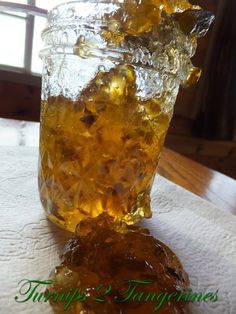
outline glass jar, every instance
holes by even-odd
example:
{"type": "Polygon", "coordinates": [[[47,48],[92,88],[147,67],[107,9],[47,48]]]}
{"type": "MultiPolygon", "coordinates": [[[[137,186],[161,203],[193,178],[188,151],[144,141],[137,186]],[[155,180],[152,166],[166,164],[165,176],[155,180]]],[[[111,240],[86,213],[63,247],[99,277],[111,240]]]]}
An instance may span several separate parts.
{"type": "MultiPolygon", "coordinates": [[[[42,203],[50,219],[67,230],[73,231],[80,221],[89,217],[95,217],[105,212],[109,215],[128,224],[134,224],[142,218],[151,216],[150,201],[150,194],[160,154],[172,115],[180,84],[184,84],[199,76],[199,71],[193,67],[190,59],[196,50],[196,36],[184,32],[174,16],[162,11],[161,18],[154,23],[152,18],[138,12],[129,16],[129,9],[124,1],[77,1],[60,5],[49,12],[47,27],[42,35],[46,48],[40,53],[44,63],[42,89],[40,148],[39,173],[39,190],[42,203]]],[[[185,5],[183,9],[190,8],[188,2],[182,1],[185,5]]]]}

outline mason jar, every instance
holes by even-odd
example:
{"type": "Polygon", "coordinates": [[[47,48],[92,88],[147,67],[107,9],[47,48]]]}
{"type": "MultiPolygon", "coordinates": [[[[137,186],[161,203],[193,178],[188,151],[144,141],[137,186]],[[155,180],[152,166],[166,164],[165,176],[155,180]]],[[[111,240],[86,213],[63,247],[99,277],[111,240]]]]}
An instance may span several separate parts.
{"type": "Polygon", "coordinates": [[[191,36],[182,30],[176,18],[164,12],[156,25],[153,19],[140,19],[140,15],[133,15],[128,22],[124,20],[125,12],[124,1],[75,1],[60,5],[49,12],[47,26],[42,35],[45,45],[40,54],[43,61],[39,172],[39,188],[41,201],[49,219],[65,229],[73,231],[79,222],[89,217],[96,217],[101,214],[108,215],[117,220],[121,220],[128,224],[133,224],[144,218],[151,217],[150,194],[160,154],[173,112],[174,105],[180,85],[192,80],[199,75],[199,71],[194,68],[190,60],[196,50],[196,36],[191,36]]]}

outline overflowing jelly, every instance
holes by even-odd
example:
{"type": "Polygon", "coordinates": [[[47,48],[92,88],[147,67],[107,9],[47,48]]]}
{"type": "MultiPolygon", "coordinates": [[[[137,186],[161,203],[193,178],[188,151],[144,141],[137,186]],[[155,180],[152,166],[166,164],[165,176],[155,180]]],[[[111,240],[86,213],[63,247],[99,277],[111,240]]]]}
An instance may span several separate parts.
{"type": "Polygon", "coordinates": [[[63,261],[61,265],[56,267],[50,276],[54,283],[45,294],[49,297],[56,313],[62,313],[66,307],[67,313],[76,314],[130,314],[137,313],[144,314],[153,313],[155,306],[157,313],[166,314],[184,314],[186,303],[176,297],[180,292],[188,288],[188,277],[176,255],[166,246],[161,242],[153,238],[146,229],[117,223],[113,224],[113,221],[104,214],[96,218],[90,218],[80,223],[73,238],[67,244],[62,257],[63,261]],[[160,304],[165,293],[172,296],[171,302],[166,299],[160,304]],[[67,302],[74,295],[73,301],[67,302]]]}
{"type": "MultiPolygon", "coordinates": [[[[54,222],[76,234],[66,246],[62,264],[52,272],[53,284],[47,292],[53,296],[62,293],[60,302],[52,302],[56,313],[64,313],[65,305],[73,291],[81,291],[81,296],[66,309],[69,314],[115,314],[152,313],[158,301],[156,294],[163,293],[174,296],[189,286],[188,277],[176,255],[162,243],[149,235],[148,231],[132,225],[146,217],[151,217],[150,193],[159,157],[173,112],[174,105],[180,86],[188,86],[198,81],[201,71],[193,66],[191,59],[196,49],[196,39],[206,33],[213,19],[212,14],[192,5],[186,0],[114,0],[112,1],[81,1],[77,17],[74,1],[66,5],[61,17],[50,15],[56,24],[46,30],[47,43],[54,45],[46,59],[41,117],[40,157],[39,166],[39,187],[41,200],[49,218],[54,222]],[[127,286],[136,281],[149,283],[126,302],[122,302],[127,286]]],[[[164,302],[158,312],[164,314],[185,313],[184,304],[173,297],[171,301],[164,302]]],[[[55,8],[56,15],[61,9],[55,8]]]]}
{"type": "MultiPolygon", "coordinates": [[[[96,217],[104,211],[117,220],[122,220],[129,224],[136,223],[144,217],[151,217],[150,200],[150,192],[159,157],[173,112],[173,108],[180,85],[188,86],[197,81],[201,71],[192,65],[191,60],[196,48],[196,37],[204,35],[212,22],[212,15],[189,3],[185,0],[151,0],[124,0],[115,12],[103,14],[100,18],[105,26],[96,31],[87,31],[87,36],[79,36],[74,47],[74,57],[78,56],[78,62],[91,58],[91,63],[95,62],[94,51],[100,46],[107,50],[105,57],[97,69],[87,70],[95,72],[94,77],[87,82],[76,97],[65,97],[67,90],[58,95],[61,85],[57,86],[52,94],[49,85],[44,92],[48,96],[42,101],[39,177],[39,186],[41,199],[50,219],[66,229],[73,231],[79,222],[89,217],[96,217]],[[114,52],[119,54],[119,62],[114,52]]],[[[46,84],[55,84],[56,76],[61,75],[67,80],[65,68],[70,62],[65,55],[60,68],[56,67],[54,77],[50,72],[52,67],[48,61],[46,84]]]]}

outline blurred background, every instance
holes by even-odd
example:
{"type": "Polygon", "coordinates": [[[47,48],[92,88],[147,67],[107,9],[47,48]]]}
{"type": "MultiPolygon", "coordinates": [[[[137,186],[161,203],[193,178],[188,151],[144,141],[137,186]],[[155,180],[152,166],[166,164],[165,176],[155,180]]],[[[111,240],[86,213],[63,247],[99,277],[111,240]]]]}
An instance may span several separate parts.
{"type": "MultiPolygon", "coordinates": [[[[188,89],[182,89],[179,95],[175,109],[175,113],[166,142],[167,147],[222,173],[236,179],[236,17],[236,0],[197,0],[189,2],[199,5],[215,14],[216,20],[208,35],[199,41],[198,50],[194,60],[194,65],[203,68],[202,77],[197,85],[188,89]]],[[[5,118],[30,121],[39,121],[41,82],[41,61],[38,56],[39,51],[42,47],[42,42],[40,34],[45,24],[45,18],[19,13],[2,11],[0,10],[0,118],[5,118]]],[[[48,10],[63,0],[16,0],[12,2],[36,6],[48,10]]]]}

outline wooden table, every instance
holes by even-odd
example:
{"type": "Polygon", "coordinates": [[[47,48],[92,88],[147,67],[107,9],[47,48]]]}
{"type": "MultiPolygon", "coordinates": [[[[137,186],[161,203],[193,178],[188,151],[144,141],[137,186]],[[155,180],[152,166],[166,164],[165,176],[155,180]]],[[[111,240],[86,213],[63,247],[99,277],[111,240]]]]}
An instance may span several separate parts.
{"type": "MultiPolygon", "coordinates": [[[[236,181],[224,175],[210,169],[164,147],[163,152],[162,152],[158,169],[158,173],[173,182],[209,201],[225,211],[228,211],[236,215],[236,181]]],[[[11,146],[31,146],[38,147],[39,129],[39,123],[4,119],[0,119],[0,145],[11,146]]]]}

